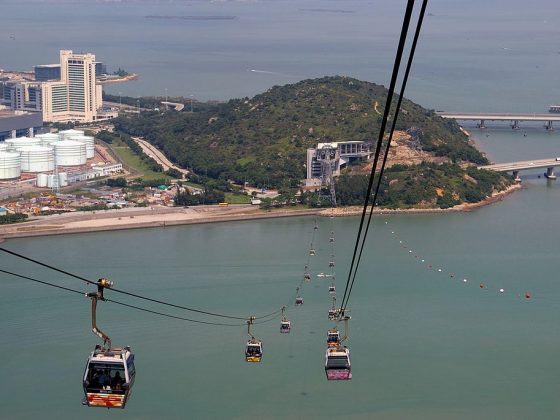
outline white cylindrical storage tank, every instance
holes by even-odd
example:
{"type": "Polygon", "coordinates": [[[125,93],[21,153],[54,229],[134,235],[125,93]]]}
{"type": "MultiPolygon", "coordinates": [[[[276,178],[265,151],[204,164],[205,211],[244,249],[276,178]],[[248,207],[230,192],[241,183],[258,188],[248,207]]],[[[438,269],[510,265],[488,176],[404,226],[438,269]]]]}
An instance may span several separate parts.
{"type": "Polygon", "coordinates": [[[94,137],[88,136],[72,136],[69,140],[76,141],[86,144],[86,155],[87,159],[95,158],[94,157],[95,154],[94,149],[94,137]]]}
{"type": "Polygon", "coordinates": [[[0,151],[0,179],[6,179],[19,178],[21,171],[21,160],[19,152],[4,151],[0,151]]]}
{"type": "Polygon", "coordinates": [[[67,166],[71,166],[82,165],[86,163],[86,145],[80,142],[69,140],[62,140],[53,144],[55,151],[55,157],[57,165],[67,166]]]}
{"type": "Polygon", "coordinates": [[[52,147],[36,146],[25,146],[18,149],[21,154],[21,170],[25,172],[45,172],[54,170],[54,152],[52,147]]]}
{"type": "Polygon", "coordinates": [[[48,188],[52,188],[53,186],[53,180],[55,175],[47,175],[47,186],[48,188]]]}
{"type": "Polygon", "coordinates": [[[60,139],[58,134],[54,133],[46,133],[44,134],[40,134],[35,136],[35,138],[40,140],[42,146],[47,146],[51,144],[53,142],[59,141],[60,139]]]}
{"type": "Polygon", "coordinates": [[[22,137],[18,138],[6,139],[4,143],[8,145],[8,149],[11,150],[17,150],[22,147],[33,146],[39,146],[41,142],[40,139],[31,138],[25,137],[22,137]]]}
{"type": "Polygon", "coordinates": [[[47,187],[48,185],[48,177],[49,175],[43,173],[39,173],[37,176],[36,186],[39,187],[47,187]]]}
{"type": "Polygon", "coordinates": [[[62,187],[68,186],[68,177],[66,172],[61,172],[58,174],[59,178],[59,186],[62,187]]]}
{"type": "Polygon", "coordinates": [[[59,131],[60,140],[68,140],[71,138],[69,137],[78,136],[85,136],[85,131],[81,130],[70,129],[68,130],[59,131]]]}

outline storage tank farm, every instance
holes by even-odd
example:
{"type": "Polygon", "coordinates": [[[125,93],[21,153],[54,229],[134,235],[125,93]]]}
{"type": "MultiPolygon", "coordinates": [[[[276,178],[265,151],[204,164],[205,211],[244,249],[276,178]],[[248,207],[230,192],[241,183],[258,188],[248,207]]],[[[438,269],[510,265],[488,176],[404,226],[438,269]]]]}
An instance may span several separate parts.
{"type": "Polygon", "coordinates": [[[79,167],[87,164],[87,160],[95,158],[95,142],[94,137],[85,135],[85,131],[72,129],[53,133],[38,134],[31,138],[27,137],[10,138],[0,143],[0,181],[19,179],[30,182],[34,181],[37,187],[67,186],[69,172],[85,170],[79,167]],[[54,182],[54,176],[58,176],[58,183],[54,182]]]}

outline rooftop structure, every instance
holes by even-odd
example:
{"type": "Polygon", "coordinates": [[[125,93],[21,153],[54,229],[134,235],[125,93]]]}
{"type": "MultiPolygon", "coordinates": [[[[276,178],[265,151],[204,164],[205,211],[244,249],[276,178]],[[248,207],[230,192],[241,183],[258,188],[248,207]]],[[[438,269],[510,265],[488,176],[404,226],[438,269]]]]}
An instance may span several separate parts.
{"type": "Polygon", "coordinates": [[[42,127],[43,121],[40,113],[36,113],[20,111],[0,110],[0,141],[3,141],[9,138],[14,138],[27,135],[32,136],[36,130],[42,127]]]}

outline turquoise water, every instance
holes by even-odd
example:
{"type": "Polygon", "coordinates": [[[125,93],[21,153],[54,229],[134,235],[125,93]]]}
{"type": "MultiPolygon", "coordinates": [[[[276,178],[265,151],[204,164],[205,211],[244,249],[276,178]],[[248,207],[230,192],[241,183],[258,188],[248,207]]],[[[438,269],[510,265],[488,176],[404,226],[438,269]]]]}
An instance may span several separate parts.
{"type": "MultiPolygon", "coordinates": [[[[249,418],[321,418],[328,415],[340,418],[418,419],[481,418],[556,418],[560,411],[557,398],[559,287],[557,281],[557,209],[560,198],[558,186],[535,179],[528,188],[495,205],[471,213],[377,217],[350,302],[352,316],[349,345],[353,364],[354,380],[344,383],[328,383],[324,377],[323,362],[329,302],[328,281],[316,277],[303,287],[304,306],[287,312],[293,326],[291,335],[279,334],[279,320],[255,327],[255,333],[265,344],[262,364],[249,366],[243,359],[245,327],[203,326],[141,313],[107,303],[101,304],[99,323],[118,345],[131,345],[136,354],[137,376],[133,396],[125,411],[111,411],[111,416],[134,418],[249,418]],[[427,261],[423,265],[409,253],[408,249],[427,261]],[[526,290],[533,296],[528,301],[522,297],[526,290]],[[398,240],[409,246],[403,250],[398,240]]],[[[156,298],[223,313],[245,315],[267,313],[290,301],[302,273],[314,219],[298,218],[13,240],[4,246],[93,279],[104,276],[116,281],[117,287],[156,298]]],[[[3,276],[0,316],[2,322],[0,398],[4,418],[91,418],[108,415],[105,410],[81,407],[81,377],[87,355],[97,340],[89,331],[89,299],[3,276]]],[[[335,219],[339,293],[348,267],[357,218],[335,219]]],[[[2,255],[2,268],[86,291],[91,289],[78,282],[2,255]]],[[[328,271],[330,219],[320,219],[311,272],[328,271]]],[[[106,292],[115,299],[167,312],[165,308],[106,292]]]]}

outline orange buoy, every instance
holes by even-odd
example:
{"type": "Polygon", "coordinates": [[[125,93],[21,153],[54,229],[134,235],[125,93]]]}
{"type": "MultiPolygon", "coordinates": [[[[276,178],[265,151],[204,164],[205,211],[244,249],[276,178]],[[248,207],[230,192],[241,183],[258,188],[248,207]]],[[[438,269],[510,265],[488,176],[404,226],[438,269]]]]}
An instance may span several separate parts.
{"type": "Polygon", "coordinates": [[[479,286],[481,289],[485,288],[485,287],[484,283],[481,282],[479,286]]]}

